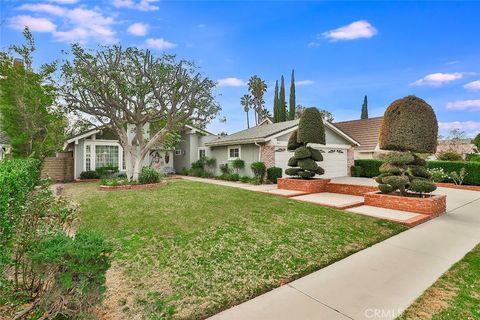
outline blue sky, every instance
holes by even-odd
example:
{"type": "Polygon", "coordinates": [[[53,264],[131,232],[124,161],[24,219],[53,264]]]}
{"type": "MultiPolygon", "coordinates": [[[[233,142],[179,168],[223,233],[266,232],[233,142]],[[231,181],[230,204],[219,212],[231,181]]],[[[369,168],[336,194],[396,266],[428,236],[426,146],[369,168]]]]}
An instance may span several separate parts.
{"type": "Polygon", "coordinates": [[[445,134],[449,129],[459,127],[471,136],[480,131],[480,26],[478,22],[480,3],[470,2],[394,2],[202,1],[105,0],[101,1],[63,0],[24,1],[3,0],[0,9],[2,16],[0,43],[2,50],[12,43],[22,41],[21,30],[26,23],[34,32],[37,42],[36,62],[41,63],[59,58],[61,49],[68,49],[69,43],[79,41],[87,46],[94,47],[99,44],[120,42],[125,46],[137,46],[151,49],[159,54],[169,52],[194,61],[208,77],[220,82],[216,92],[227,121],[224,125],[215,119],[208,127],[214,132],[225,131],[231,133],[246,127],[245,115],[239,103],[240,97],[248,91],[245,83],[251,75],[256,74],[267,81],[269,88],[265,98],[267,108],[272,109],[274,83],[283,73],[289,86],[291,68],[295,69],[297,84],[297,103],[307,106],[317,106],[331,111],[337,121],[359,118],[363,96],[368,95],[370,116],[380,116],[393,100],[411,94],[421,97],[433,106],[439,119],[441,132],[445,134]]]}

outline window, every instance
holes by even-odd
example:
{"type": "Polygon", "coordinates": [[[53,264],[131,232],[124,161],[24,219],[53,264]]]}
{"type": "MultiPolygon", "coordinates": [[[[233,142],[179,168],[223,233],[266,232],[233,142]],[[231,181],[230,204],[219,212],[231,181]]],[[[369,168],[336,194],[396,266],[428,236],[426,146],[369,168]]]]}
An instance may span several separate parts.
{"type": "Polygon", "coordinates": [[[201,159],[206,157],[206,152],[205,148],[199,148],[198,151],[198,159],[201,159]]]}
{"type": "Polygon", "coordinates": [[[228,147],[228,160],[232,160],[240,158],[241,154],[240,147],[238,146],[234,146],[236,147],[228,147]]]}
{"type": "Polygon", "coordinates": [[[104,145],[96,145],[95,150],[95,168],[98,168],[106,166],[118,166],[119,158],[119,150],[118,146],[104,145]]]}
{"type": "Polygon", "coordinates": [[[126,170],[126,162],[125,155],[125,151],[126,150],[122,149],[122,170],[126,170]]]}
{"type": "Polygon", "coordinates": [[[182,150],[177,149],[176,151],[175,149],[175,155],[177,156],[182,155],[182,150]]]}
{"type": "Polygon", "coordinates": [[[91,147],[90,145],[86,145],[85,148],[85,169],[86,171],[90,171],[91,169],[91,147]]]}

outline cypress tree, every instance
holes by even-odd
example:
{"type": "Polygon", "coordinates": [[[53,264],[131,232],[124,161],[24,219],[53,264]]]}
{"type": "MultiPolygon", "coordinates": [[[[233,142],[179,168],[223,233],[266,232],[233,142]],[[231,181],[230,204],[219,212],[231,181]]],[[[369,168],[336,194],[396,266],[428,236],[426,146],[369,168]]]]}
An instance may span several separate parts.
{"type": "Polygon", "coordinates": [[[368,106],[367,97],[365,94],[364,101],[362,106],[361,115],[361,119],[368,119],[368,106]]]}
{"type": "Polygon", "coordinates": [[[289,105],[289,109],[288,120],[294,120],[295,118],[296,97],[295,94],[295,85],[294,70],[292,69],[291,77],[290,94],[289,105]]]}
{"type": "Polygon", "coordinates": [[[284,78],[282,74],[281,79],[281,83],[279,97],[278,105],[279,111],[279,121],[277,122],[282,122],[286,121],[286,106],[285,91],[284,78]]]}
{"type": "Polygon", "coordinates": [[[279,122],[279,110],[278,106],[279,94],[278,81],[277,79],[275,86],[274,106],[273,109],[274,117],[274,121],[275,123],[279,122]]]}

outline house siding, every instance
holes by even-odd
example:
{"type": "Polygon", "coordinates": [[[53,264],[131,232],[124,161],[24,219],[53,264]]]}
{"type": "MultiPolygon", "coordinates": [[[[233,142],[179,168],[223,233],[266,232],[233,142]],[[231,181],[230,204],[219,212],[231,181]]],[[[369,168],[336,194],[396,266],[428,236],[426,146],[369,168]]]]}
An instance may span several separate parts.
{"type": "MultiPolygon", "coordinates": [[[[239,171],[239,175],[252,176],[254,175],[250,167],[253,162],[259,161],[259,147],[254,144],[246,144],[240,145],[241,151],[241,159],[245,161],[245,168],[239,171]]],[[[220,146],[218,147],[211,147],[211,157],[216,158],[217,165],[215,171],[216,176],[221,174],[220,168],[219,170],[220,165],[232,162],[228,160],[228,146],[220,146]]]]}

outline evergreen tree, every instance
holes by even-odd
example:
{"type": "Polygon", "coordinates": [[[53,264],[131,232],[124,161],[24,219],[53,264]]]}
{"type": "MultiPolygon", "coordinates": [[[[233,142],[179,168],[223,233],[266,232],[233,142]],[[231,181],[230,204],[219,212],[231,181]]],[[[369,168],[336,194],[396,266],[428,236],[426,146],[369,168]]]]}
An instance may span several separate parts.
{"type": "Polygon", "coordinates": [[[362,106],[361,115],[361,119],[368,119],[368,106],[367,97],[365,94],[364,101],[362,106]]]}
{"type": "Polygon", "coordinates": [[[282,122],[286,121],[286,106],[285,91],[284,78],[282,74],[281,79],[281,83],[279,97],[278,105],[279,111],[279,121],[277,122],[282,122]]]}
{"type": "Polygon", "coordinates": [[[295,86],[294,70],[292,68],[291,79],[290,94],[289,105],[289,109],[288,120],[294,120],[295,118],[296,105],[295,86]]]}
{"type": "Polygon", "coordinates": [[[279,110],[278,106],[279,98],[279,94],[278,81],[277,79],[275,86],[274,106],[273,110],[274,116],[274,123],[275,123],[279,122],[279,110]]]}

